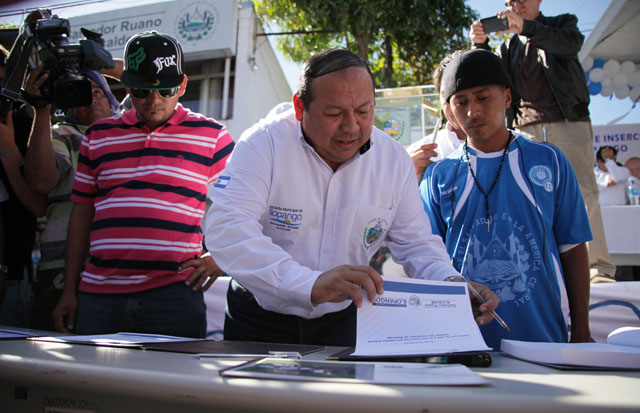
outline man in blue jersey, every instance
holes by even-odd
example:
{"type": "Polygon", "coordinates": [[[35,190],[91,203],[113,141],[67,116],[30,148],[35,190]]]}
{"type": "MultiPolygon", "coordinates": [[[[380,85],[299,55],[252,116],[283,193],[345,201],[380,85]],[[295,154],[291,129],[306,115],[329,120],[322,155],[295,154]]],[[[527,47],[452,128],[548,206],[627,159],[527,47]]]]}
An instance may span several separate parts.
{"type": "Polygon", "coordinates": [[[585,207],[575,175],[565,156],[556,147],[533,142],[505,127],[505,112],[512,102],[511,81],[498,57],[487,50],[475,49],[455,56],[445,69],[441,87],[457,122],[468,137],[464,144],[446,159],[429,166],[420,187],[425,209],[430,218],[433,231],[441,235],[457,269],[467,278],[490,287],[500,298],[502,316],[512,331],[507,331],[494,322],[480,327],[488,345],[499,350],[501,338],[546,342],[568,342],[567,309],[571,316],[571,342],[586,342],[590,336],[588,318],[589,288],[589,268],[585,242],[592,238],[585,207]]]}

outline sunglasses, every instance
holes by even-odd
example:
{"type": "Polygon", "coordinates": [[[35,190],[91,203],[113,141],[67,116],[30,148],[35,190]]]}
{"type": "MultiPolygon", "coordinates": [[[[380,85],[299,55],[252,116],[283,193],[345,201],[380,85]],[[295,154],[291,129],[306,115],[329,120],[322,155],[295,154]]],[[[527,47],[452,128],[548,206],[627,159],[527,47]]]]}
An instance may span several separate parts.
{"type": "Polygon", "coordinates": [[[515,5],[515,3],[525,4],[524,3],[528,0],[506,0],[505,2],[505,6],[507,6],[507,7],[515,5]]]}
{"type": "Polygon", "coordinates": [[[153,90],[157,91],[160,96],[164,98],[169,98],[174,96],[180,91],[180,86],[172,88],[154,89],[141,89],[131,88],[129,89],[131,93],[135,98],[144,99],[148,98],[153,90]]]}

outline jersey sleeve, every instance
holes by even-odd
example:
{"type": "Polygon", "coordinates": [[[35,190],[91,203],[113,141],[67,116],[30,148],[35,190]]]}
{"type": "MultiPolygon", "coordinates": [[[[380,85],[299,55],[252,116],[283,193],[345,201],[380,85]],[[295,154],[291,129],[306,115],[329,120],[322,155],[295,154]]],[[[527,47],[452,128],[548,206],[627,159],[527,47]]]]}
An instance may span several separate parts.
{"type": "Polygon", "coordinates": [[[557,245],[578,244],[589,241],[593,239],[590,227],[586,208],[575,173],[564,154],[559,150],[555,150],[557,161],[557,177],[554,221],[553,230],[557,245]]]}
{"type": "Polygon", "coordinates": [[[429,219],[433,233],[440,236],[443,240],[445,238],[446,230],[446,226],[441,214],[439,191],[437,191],[437,184],[435,176],[435,171],[437,163],[433,163],[426,169],[424,177],[420,185],[420,193],[422,200],[424,209],[429,219]]]}
{"type": "Polygon", "coordinates": [[[386,241],[391,251],[394,260],[401,265],[410,277],[434,280],[443,280],[447,277],[457,274],[451,263],[440,234],[437,229],[433,227],[425,213],[419,194],[415,187],[415,178],[413,164],[410,159],[407,159],[406,168],[407,173],[403,184],[400,202],[386,241]]]}

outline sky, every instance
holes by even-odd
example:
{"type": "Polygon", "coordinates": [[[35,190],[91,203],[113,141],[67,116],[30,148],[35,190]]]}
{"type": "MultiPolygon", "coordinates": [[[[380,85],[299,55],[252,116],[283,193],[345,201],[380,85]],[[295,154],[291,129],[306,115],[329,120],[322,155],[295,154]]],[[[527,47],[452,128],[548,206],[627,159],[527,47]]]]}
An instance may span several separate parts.
{"type": "MultiPolygon", "coordinates": [[[[546,0],[541,2],[541,11],[546,15],[551,16],[568,12],[576,15],[579,20],[578,26],[587,39],[612,0],[546,0]]],[[[590,111],[593,125],[605,125],[611,123],[623,124],[640,123],[640,103],[632,110],[632,103],[628,98],[621,100],[615,97],[607,98],[598,95],[591,97],[590,111]]],[[[142,4],[153,0],[112,0],[101,3],[94,3],[89,6],[76,7],[68,9],[71,14],[67,14],[52,7],[61,17],[83,14],[142,4]]],[[[301,65],[287,60],[275,46],[276,37],[268,36],[271,42],[290,86],[294,91],[297,86],[301,65]]],[[[466,3],[482,17],[491,16],[503,8],[503,2],[499,0],[467,0],[466,3]]],[[[0,13],[4,10],[25,7],[43,7],[44,4],[73,3],[73,0],[24,0],[8,5],[0,6],[0,13]]],[[[0,16],[0,22],[4,22],[9,19],[0,16]]],[[[17,24],[21,24],[18,19],[17,24]]]]}

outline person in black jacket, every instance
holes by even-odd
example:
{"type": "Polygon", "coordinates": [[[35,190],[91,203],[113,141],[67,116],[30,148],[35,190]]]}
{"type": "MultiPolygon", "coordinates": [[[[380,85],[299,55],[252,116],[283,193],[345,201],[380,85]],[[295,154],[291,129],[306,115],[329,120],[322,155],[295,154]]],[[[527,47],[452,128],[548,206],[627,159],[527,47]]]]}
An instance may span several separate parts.
{"type": "MultiPolygon", "coordinates": [[[[537,141],[548,142],[558,146],[568,158],[576,174],[587,209],[594,240],[588,243],[590,269],[592,280],[613,280],[616,268],[611,261],[606,243],[598,198],[599,194],[593,170],[593,135],[588,108],[590,100],[584,71],[578,58],[578,53],[585,39],[577,26],[578,18],[572,14],[563,14],[551,17],[545,16],[540,12],[541,0],[513,0],[504,2],[507,8],[496,15],[509,21],[509,30],[504,32],[514,34],[500,46],[499,53],[521,98],[519,103],[508,117],[508,123],[519,131],[537,141]]],[[[470,35],[474,47],[491,50],[481,22],[477,21],[471,26],[470,35]]]]}

